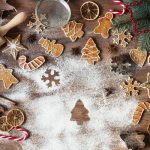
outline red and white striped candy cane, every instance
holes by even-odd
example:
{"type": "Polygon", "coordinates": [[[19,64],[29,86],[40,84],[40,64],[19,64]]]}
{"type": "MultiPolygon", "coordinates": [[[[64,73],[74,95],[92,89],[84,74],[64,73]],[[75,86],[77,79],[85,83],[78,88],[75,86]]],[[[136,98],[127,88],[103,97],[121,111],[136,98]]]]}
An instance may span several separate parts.
{"type": "Polygon", "coordinates": [[[123,8],[122,12],[116,11],[112,9],[110,9],[110,12],[116,15],[123,15],[125,13],[126,9],[126,5],[122,2],[118,0],[112,0],[113,2],[123,7],[123,8]]]}
{"type": "Polygon", "coordinates": [[[23,134],[23,137],[22,137],[8,136],[0,134],[0,138],[1,138],[13,141],[17,141],[21,142],[27,139],[29,136],[28,132],[24,129],[17,127],[15,128],[13,128],[19,131],[23,134]]]}

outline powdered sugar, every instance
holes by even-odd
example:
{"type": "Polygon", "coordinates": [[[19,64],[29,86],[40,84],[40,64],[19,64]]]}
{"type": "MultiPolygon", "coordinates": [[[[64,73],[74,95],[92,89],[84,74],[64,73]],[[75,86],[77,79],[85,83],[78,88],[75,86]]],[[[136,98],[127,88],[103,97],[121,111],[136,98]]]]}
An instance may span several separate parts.
{"type": "Polygon", "coordinates": [[[24,126],[27,129],[32,133],[30,139],[26,141],[22,144],[24,150],[49,150],[95,150],[99,149],[106,150],[112,150],[112,147],[119,146],[125,146],[119,136],[119,132],[131,124],[132,116],[134,110],[137,104],[136,100],[124,96],[119,86],[120,81],[127,77],[110,72],[110,62],[104,60],[95,65],[89,65],[87,62],[71,56],[66,53],[61,57],[55,60],[56,65],[47,63],[37,70],[31,72],[27,72],[17,68],[15,70],[16,74],[23,77],[23,80],[16,86],[5,96],[14,100],[21,102],[22,106],[26,112],[27,120],[24,126]],[[75,122],[70,121],[71,113],[70,113],[75,104],[78,99],[81,99],[85,106],[89,111],[90,121],[86,123],[82,126],[78,126],[75,122]],[[60,85],[52,88],[47,88],[46,83],[41,80],[42,75],[45,73],[46,69],[53,69],[59,71],[60,75],[60,85]],[[104,87],[116,87],[116,93],[109,97],[104,96],[104,87]],[[111,128],[116,128],[117,130],[112,134],[111,128]]]}

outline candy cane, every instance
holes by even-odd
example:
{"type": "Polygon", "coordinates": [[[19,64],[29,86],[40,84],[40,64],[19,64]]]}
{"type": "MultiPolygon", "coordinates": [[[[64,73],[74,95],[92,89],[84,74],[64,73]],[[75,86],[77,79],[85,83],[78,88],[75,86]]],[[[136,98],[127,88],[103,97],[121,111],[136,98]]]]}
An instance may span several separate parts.
{"type": "Polygon", "coordinates": [[[122,2],[118,0],[112,0],[113,2],[123,7],[123,8],[122,12],[116,11],[112,9],[110,9],[110,12],[116,15],[123,15],[125,13],[126,9],[126,5],[122,2]]]}
{"type": "Polygon", "coordinates": [[[28,132],[24,129],[18,127],[14,128],[18,131],[20,131],[23,135],[23,137],[22,137],[8,136],[0,134],[0,138],[1,138],[13,141],[17,141],[21,142],[27,139],[29,136],[28,132]]]}

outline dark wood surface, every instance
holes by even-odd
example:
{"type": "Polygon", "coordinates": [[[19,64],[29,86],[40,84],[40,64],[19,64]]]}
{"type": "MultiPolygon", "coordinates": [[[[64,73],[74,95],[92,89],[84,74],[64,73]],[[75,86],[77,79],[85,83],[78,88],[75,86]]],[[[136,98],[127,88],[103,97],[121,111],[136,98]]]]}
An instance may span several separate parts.
{"type": "MultiPolygon", "coordinates": [[[[95,40],[99,47],[104,50],[109,45],[107,44],[112,42],[110,38],[110,40],[105,40],[96,35],[93,34],[91,28],[92,30],[95,26],[95,21],[90,22],[88,21],[83,20],[80,15],[79,9],[81,5],[85,0],[70,0],[69,4],[71,8],[72,12],[72,16],[71,20],[75,19],[76,20],[83,23],[85,27],[85,37],[82,39],[74,43],[71,43],[69,39],[65,37],[61,29],[53,29],[49,30],[49,33],[52,33],[47,35],[47,38],[52,39],[56,38],[55,39],[64,44],[66,48],[64,52],[69,52],[71,48],[80,46],[79,47],[85,43],[89,37],[94,37],[95,40]]],[[[32,0],[9,0],[9,3],[16,7],[19,13],[20,11],[24,11],[28,12],[29,16],[34,12],[36,1],[32,0]]],[[[11,37],[14,37],[20,33],[22,33],[23,39],[23,43],[28,47],[32,46],[26,41],[27,34],[24,34],[27,27],[26,26],[27,21],[26,23],[10,31],[7,35],[11,37]]],[[[94,0],[99,4],[100,8],[101,16],[111,8],[114,8],[121,9],[109,0],[94,0]]],[[[147,113],[145,113],[141,122],[138,126],[131,128],[131,130],[135,130],[146,133],[147,131],[147,125],[150,124],[150,115],[147,113]]],[[[140,68],[135,72],[134,77],[137,81],[142,82],[146,81],[146,75],[148,71],[149,73],[150,67],[142,67],[144,68],[140,68]]],[[[137,98],[138,99],[142,101],[150,101],[147,96],[147,91],[143,90],[137,98]]],[[[119,53],[117,55],[120,53],[128,52],[130,48],[134,48],[135,43],[133,40],[127,49],[119,49],[119,53]]],[[[7,65],[11,68],[12,67],[17,66],[17,63],[10,57],[6,64],[7,65]]],[[[42,52],[36,52],[36,55],[34,52],[38,46],[34,45],[30,51],[26,53],[32,53],[32,57],[37,56],[37,53],[42,54],[42,52]]],[[[15,150],[18,149],[14,146],[12,146],[13,144],[11,141],[6,148],[6,150],[15,150]]],[[[110,56],[107,51],[103,51],[101,56],[105,59],[109,58],[110,56]]],[[[148,135],[147,137],[147,146],[144,150],[150,150],[150,138],[148,135]]],[[[0,81],[0,94],[3,95],[3,93],[7,93],[7,91],[3,89],[2,83],[0,81]]],[[[0,52],[1,58],[2,56],[5,61],[9,58],[0,52]]],[[[7,17],[10,18],[16,13],[10,13],[10,16],[7,17]]],[[[3,145],[0,145],[0,150],[3,150],[3,145]]]]}

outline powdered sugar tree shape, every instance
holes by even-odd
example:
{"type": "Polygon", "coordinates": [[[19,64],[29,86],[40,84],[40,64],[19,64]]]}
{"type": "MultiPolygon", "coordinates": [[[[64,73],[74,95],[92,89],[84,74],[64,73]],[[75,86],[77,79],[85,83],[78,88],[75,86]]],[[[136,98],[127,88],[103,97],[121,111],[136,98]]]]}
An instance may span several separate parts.
{"type": "Polygon", "coordinates": [[[129,44],[127,43],[130,42],[132,38],[131,32],[130,34],[128,31],[128,34],[126,30],[122,31],[124,32],[118,32],[120,31],[116,30],[114,31],[113,31],[112,35],[114,36],[113,40],[113,44],[114,43],[118,45],[120,44],[121,46],[125,47],[129,44]]]}
{"type": "Polygon", "coordinates": [[[43,75],[41,79],[42,80],[45,82],[49,82],[47,84],[48,87],[52,87],[54,82],[55,86],[59,85],[60,83],[59,74],[60,73],[55,70],[47,69],[45,72],[46,75],[43,75]]]}
{"type": "Polygon", "coordinates": [[[72,121],[76,121],[78,125],[83,125],[83,122],[91,120],[90,119],[88,115],[89,111],[85,108],[83,102],[80,100],[78,100],[75,105],[75,106],[72,111],[71,110],[72,115],[70,120],[72,121]]]}

